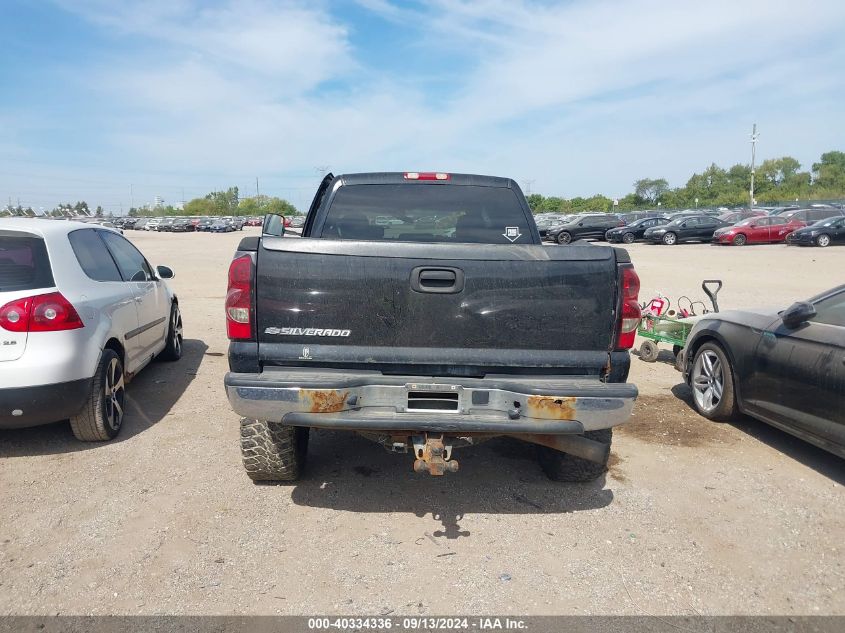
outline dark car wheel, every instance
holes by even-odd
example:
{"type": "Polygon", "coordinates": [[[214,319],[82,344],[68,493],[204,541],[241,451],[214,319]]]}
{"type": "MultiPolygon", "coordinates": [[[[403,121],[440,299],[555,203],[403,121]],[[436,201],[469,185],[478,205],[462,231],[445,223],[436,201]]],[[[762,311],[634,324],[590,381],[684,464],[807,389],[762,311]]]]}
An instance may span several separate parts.
{"type": "Polygon", "coordinates": [[[662,238],[662,242],[666,245],[675,245],[677,242],[677,234],[670,232],[666,232],[662,238]]]}
{"type": "Polygon", "coordinates": [[[736,405],[732,367],[723,349],[716,342],[707,342],[698,349],[695,355],[690,376],[690,384],[692,389],[694,406],[701,415],[712,420],[730,420],[736,414],[736,405]]]}
{"type": "Polygon", "coordinates": [[[570,233],[566,231],[562,231],[557,237],[557,243],[563,245],[571,243],[572,237],[570,233]]]}
{"type": "Polygon", "coordinates": [[[820,247],[826,247],[830,245],[831,239],[829,235],[825,234],[820,234],[822,235],[817,236],[815,240],[816,245],[820,247]]]}
{"type": "Polygon", "coordinates": [[[737,234],[733,240],[733,244],[737,246],[743,246],[747,243],[747,239],[745,235],[741,234],[737,234]]]}
{"type": "Polygon", "coordinates": [[[622,237],[622,241],[626,244],[630,244],[634,242],[636,238],[634,234],[630,232],[625,232],[622,237]]]}

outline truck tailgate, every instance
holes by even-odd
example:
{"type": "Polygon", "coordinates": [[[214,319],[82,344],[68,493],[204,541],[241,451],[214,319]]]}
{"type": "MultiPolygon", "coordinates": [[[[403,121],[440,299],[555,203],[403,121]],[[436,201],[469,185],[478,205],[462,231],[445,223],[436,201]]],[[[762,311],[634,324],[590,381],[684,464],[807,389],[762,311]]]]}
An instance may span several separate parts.
{"type": "Polygon", "coordinates": [[[264,365],[318,365],[365,367],[391,373],[418,372],[474,375],[508,372],[598,374],[606,363],[612,344],[617,306],[617,268],[615,251],[607,246],[577,245],[566,248],[549,248],[539,245],[498,245],[264,238],[257,252],[256,317],[260,362],[264,365]]]}

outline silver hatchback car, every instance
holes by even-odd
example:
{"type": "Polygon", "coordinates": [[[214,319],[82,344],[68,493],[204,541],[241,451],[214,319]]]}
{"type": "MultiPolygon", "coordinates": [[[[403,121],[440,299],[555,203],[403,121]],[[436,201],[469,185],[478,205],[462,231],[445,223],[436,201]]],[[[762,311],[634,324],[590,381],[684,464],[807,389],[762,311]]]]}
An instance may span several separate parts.
{"type": "Polygon", "coordinates": [[[117,436],[124,418],[126,383],[156,356],[173,362],[182,356],[182,322],[177,299],[164,280],[174,277],[171,269],[160,265],[154,270],[136,247],[115,230],[85,223],[28,219],[0,219],[0,428],[16,428],[39,425],[69,418],[74,435],[83,441],[103,441],[117,436]]]}

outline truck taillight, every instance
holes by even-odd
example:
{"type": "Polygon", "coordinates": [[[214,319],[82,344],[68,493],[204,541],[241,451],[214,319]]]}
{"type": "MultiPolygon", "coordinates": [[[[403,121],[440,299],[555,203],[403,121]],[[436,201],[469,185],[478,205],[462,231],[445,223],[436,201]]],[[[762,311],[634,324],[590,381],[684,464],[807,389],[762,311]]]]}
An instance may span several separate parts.
{"type": "Polygon", "coordinates": [[[41,332],[70,330],[85,327],[82,321],[73,305],[59,292],[45,294],[17,299],[0,307],[0,327],[13,332],[41,332]]]}
{"type": "Polygon", "coordinates": [[[253,261],[251,255],[244,255],[234,259],[230,265],[228,277],[228,287],[225,305],[226,313],[227,335],[230,340],[253,338],[253,318],[252,295],[253,261]]]}
{"type": "Polygon", "coordinates": [[[632,265],[628,264],[620,266],[619,284],[622,295],[620,312],[617,327],[617,338],[615,350],[624,350],[631,349],[634,345],[637,328],[641,319],[641,310],[638,300],[640,281],[632,265]]]}

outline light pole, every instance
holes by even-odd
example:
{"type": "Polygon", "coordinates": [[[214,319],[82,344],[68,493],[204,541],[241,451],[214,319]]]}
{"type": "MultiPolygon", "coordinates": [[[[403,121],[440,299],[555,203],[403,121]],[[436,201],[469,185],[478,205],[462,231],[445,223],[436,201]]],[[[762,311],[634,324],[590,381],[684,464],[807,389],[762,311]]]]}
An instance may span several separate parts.
{"type": "Polygon", "coordinates": [[[695,200],[695,208],[699,207],[698,206],[699,198],[696,197],[695,200]]]}
{"type": "Polygon", "coordinates": [[[755,123],[752,130],[751,139],[752,150],[751,167],[750,194],[750,204],[749,209],[753,209],[754,205],[755,205],[754,192],[755,166],[756,144],[758,136],[756,129],[756,123],[755,123]]]}

